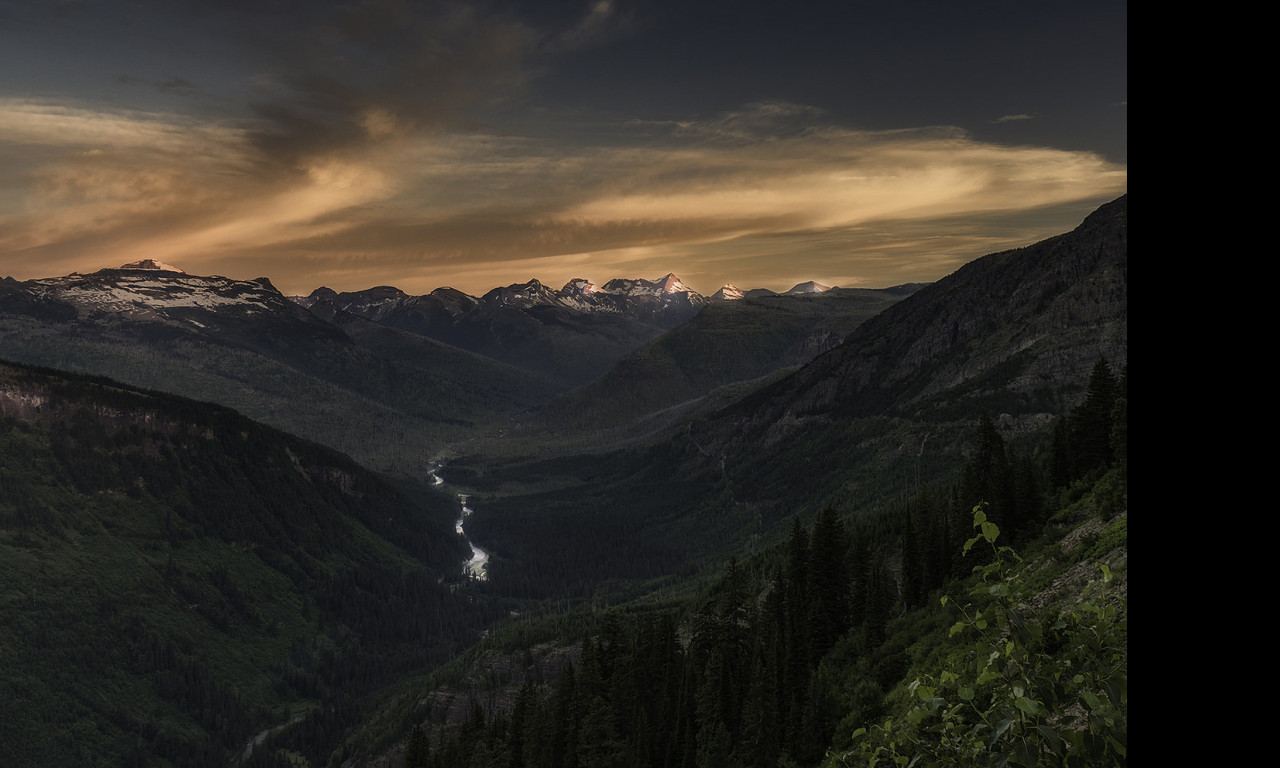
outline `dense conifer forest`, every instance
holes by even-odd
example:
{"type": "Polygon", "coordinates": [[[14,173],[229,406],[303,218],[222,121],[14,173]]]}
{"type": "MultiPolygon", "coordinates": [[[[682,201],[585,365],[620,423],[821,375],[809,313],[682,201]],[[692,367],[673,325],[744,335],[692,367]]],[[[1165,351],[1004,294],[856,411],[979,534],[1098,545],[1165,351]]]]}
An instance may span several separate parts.
{"type": "Polygon", "coordinates": [[[973,437],[975,449],[956,479],[892,503],[873,515],[850,515],[827,507],[807,527],[796,517],[787,541],[746,560],[731,559],[712,585],[693,598],[583,612],[554,631],[573,649],[572,660],[551,680],[532,667],[504,681],[517,692],[503,706],[487,707],[476,696],[461,723],[429,708],[416,707],[402,759],[406,768],[477,766],[550,768],[741,766],[1046,765],[1127,765],[1127,643],[1125,591],[1114,579],[1127,553],[1127,368],[1116,375],[1099,359],[1085,400],[1028,454],[1012,450],[985,416],[973,437]]]}

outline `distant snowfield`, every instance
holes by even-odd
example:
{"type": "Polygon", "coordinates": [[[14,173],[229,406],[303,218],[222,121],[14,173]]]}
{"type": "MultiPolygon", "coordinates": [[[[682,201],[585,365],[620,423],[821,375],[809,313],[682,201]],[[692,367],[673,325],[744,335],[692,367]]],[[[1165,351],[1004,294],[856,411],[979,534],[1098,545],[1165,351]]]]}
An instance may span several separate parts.
{"type": "Polygon", "coordinates": [[[83,307],[122,312],[137,309],[203,308],[208,309],[238,305],[256,309],[262,308],[267,298],[265,289],[256,284],[222,278],[187,277],[176,272],[162,278],[148,276],[121,276],[113,278],[110,284],[86,278],[70,277],[35,281],[60,299],[83,307]]]}

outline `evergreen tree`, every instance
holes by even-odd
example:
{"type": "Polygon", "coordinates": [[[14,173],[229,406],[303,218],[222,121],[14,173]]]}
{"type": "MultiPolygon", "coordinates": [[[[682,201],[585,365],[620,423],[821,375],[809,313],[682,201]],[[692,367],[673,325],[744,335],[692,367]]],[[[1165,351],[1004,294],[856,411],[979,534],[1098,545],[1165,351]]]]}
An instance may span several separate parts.
{"type": "Polygon", "coordinates": [[[798,741],[801,737],[799,724],[809,680],[812,636],[807,624],[810,608],[808,582],[809,539],[797,516],[794,520],[788,548],[785,603],[786,629],[784,640],[786,661],[779,705],[780,717],[783,723],[784,743],[787,752],[794,753],[798,741]]]}
{"type": "Polygon", "coordinates": [[[1085,399],[1073,415],[1071,420],[1070,445],[1074,468],[1074,477],[1081,477],[1099,467],[1109,466],[1113,458],[1111,439],[1117,382],[1105,358],[1099,358],[1092,370],[1085,399]]]}
{"type": "Polygon", "coordinates": [[[429,743],[420,725],[413,725],[405,755],[405,768],[427,768],[430,764],[430,750],[429,743]]]}
{"type": "Polygon", "coordinates": [[[1015,530],[1022,521],[1019,517],[1015,506],[1013,476],[1005,443],[988,412],[984,412],[979,422],[977,450],[963,470],[961,486],[961,505],[968,508],[982,502],[987,502],[989,518],[1006,530],[1015,530]]]}
{"type": "Polygon", "coordinates": [[[579,693],[573,664],[566,664],[557,682],[551,705],[550,764],[567,768],[577,768],[577,736],[580,717],[578,703],[579,693]]]}
{"type": "Polygon", "coordinates": [[[810,609],[809,614],[812,634],[811,661],[815,665],[848,629],[850,622],[850,592],[848,558],[848,538],[843,525],[833,508],[827,507],[819,515],[815,522],[810,544],[809,559],[810,609]]]}

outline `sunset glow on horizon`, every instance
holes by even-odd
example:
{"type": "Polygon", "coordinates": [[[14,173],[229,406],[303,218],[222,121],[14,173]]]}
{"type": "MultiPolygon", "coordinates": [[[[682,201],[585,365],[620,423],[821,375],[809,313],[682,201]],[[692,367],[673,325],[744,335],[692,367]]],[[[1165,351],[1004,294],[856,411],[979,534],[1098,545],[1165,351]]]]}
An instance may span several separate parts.
{"type": "Polygon", "coordinates": [[[0,276],[28,279],[101,269],[151,257],[196,274],[270,278],[285,294],[305,294],[322,285],[341,291],[388,284],[416,294],[447,285],[472,294],[534,278],[556,288],[571,279],[655,278],[670,272],[708,296],[724,284],[785,290],[806,279],[850,288],[937,280],[971,259],[1067,231],[1097,206],[1126,192],[1124,4],[1098,2],[1052,11],[999,2],[972,14],[975,28],[989,23],[991,35],[968,43],[933,27],[964,22],[946,9],[895,45],[864,51],[876,28],[902,30],[902,18],[880,10],[782,21],[770,4],[736,6],[741,34],[697,45],[697,26],[718,17],[664,3],[558,3],[536,15],[499,3],[412,3],[386,1],[297,7],[275,2],[250,12],[231,2],[146,8],[114,3],[16,4],[0,17],[0,65],[13,74],[0,89],[0,276]],[[1021,56],[1005,78],[991,78],[994,38],[1021,56]],[[751,55],[772,24],[780,42],[773,57],[751,55]],[[636,65],[643,52],[666,51],[646,69],[636,65]],[[1063,59],[1096,26],[1077,59],[1063,59]]]}

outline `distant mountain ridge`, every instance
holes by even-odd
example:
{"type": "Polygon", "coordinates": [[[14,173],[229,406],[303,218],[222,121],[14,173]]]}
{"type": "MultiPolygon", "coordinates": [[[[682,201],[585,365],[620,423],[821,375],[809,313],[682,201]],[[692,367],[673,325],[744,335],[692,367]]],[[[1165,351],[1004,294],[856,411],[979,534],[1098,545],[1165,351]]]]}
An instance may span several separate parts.
{"type": "MultiPolygon", "coordinates": [[[[292,301],[309,308],[319,301],[330,301],[346,311],[355,311],[366,316],[388,312],[391,305],[430,297],[443,301],[448,297],[454,314],[482,306],[513,306],[524,308],[541,305],[562,307],[585,312],[603,312],[654,315],[652,307],[640,311],[646,300],[655,302],[670,314],[661,322],[679,324],[688,308],[698,309],[711,301],[736,300],[745,296],[776,295],[774,291],[759,288],[744,291],[728,283],[710,297],[703,296],[689,287],[672,272],[658,279],[614,278],[599,286],[585,278],[573,278],[557,291],[536,279],[495,288],[477,298],[448,287],[438,288],[422,296],[412,296],[393,286],[378,286],[363,290],[340,293],[322,286],[306,296],[289,296],[292,301]]],[[[795,285],[782,295],[799,295],[821,293],[832,289],[814,280],[795,285]]]]}
{"type": "Polygon", "coordinates": [[[0,359],[110,377],[123,382],[229,406],[265,423],[342,450],[370,466],[401,471],[422,465],[422,455],[437,449],[445,434],[477,418],[528,408],[549,398],[558,388],[534,374],[425,338],[397,338],[334,322],[287,299],[265,278],[247,281],[190,275],[171,270],[105,269],[92,274],[0,283],[0,359]]]}
{"type": "Polygon", "coordinates": [[[573,278],[557,291],[536,279],[492,289],[478,298],[445,286],[416,297],[389,285],[357,291],[340,293],[323,286],[305,297],[290,297],[297,303],[329,318],[344,312],[539,373],[567,388],[583,385],[606,373],[626,354],[663,333],[684,324],[712,302],[742,297],[742,291],[727,292],[723,289],[710,299],[692,290],[672,272],[658,279],[614,278],[599,286],[585,278],[573,278]]]}
{"type": "Polygon", "coordinates": [[[224,404],[270,424],[335,447],[377,467],[388,468],[424,451],[456,427],[541,405],[557,392],[580,386],[606,373],[626,354],[690,319],[710,303],[671,273],[656,280],[614,279],[599,287],[579,277],[556,291],[535,280],[494,289],[478,298],[447,287],[416,297],[388,285],[345,294],[321,287],[304,299],[286,297],[265,277],[249,280],[188,274],[174,265],[147,259],[90,273],[21,281],[0,280],[0,358],[115,378],[124,382],[224,404]],[[371,437],[380,431],[417,437],[406,442],[371,437]]]}

